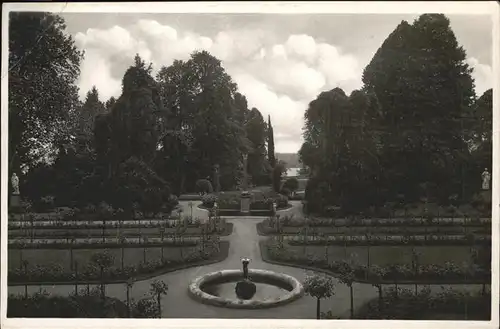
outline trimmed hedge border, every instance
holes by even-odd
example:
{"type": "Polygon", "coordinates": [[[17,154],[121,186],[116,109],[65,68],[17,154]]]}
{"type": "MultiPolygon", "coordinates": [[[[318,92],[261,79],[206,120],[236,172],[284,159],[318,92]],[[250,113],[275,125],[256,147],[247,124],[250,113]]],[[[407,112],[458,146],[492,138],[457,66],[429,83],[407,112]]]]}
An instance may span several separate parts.
{"type": "Polygon", "coordinates": [[[237,280],[238,278],[242,278],[243,274],[242,270],[225,270],[209,273],[201,276],[192,281],[188,288],[189,295],[194,299],[202,303],[220,307],[240,309],[258,309],[269,308],[283,305],[294,301],[303,296],[304,289],[301,283],[295,278],[285,274],[266,270],[250,269],[249,276],[257,282],[276,281],[280,281],[287,285],[291,286],[292,290],[280,297],[272,299],[258,300],[249,300],[229,299],[211,295],[202,291],[201,287],[206,284],[213,282],[237,280]]]}
{"type": "MultiPolygon", "coordinates": [[[[421,235],[425,234],[425,230],[417,232],[410,231],[415,228],[425,229],[425,226],[411,226],[409,227],[388,225],[390,226],[352,226],[353,229],[372,228],[374,233],[379,233],[379,235],[394,235],[408,233],[410,234],[421,235]],[[394,231],[384,232],[383,228],[394,229],[394,231]],[[395,230],[398,228],[402,228],[399,230],[395,230]]],[[[277,233],[275,229],[268,226],[268,220],[265,220],[257,224],[257,233],[261,236],[292,235],[300,234],[304,227],[296,226],[282,226],[286,228],[295,229],[294,232],[285,231],[281,234],[277,233]]],[[[452,232],[445,230],[448,228],[460,228],[460,226],[452,226],[430,225],[426,227],[429,231],[426,233],[429,235],[456,235],[463,234],[463,232],[452,232]],[[437,232],[436,230],[441,230],[437,232]]],[[[308,229],[312,231],[316,230],[319,232],[329,235],[346,235],[354,233],[333,231],[324,232],[320,229],[327,228],[332,228],[332,226],[313,226],[308,229]]],[[[480,235],[491,235],[491,226],[485,227],[481,225],[476,226],[466,226],[476,229],[469,233],[480,235]]],[[[364,235],[366,232],[356,232],[360,235],[364,235]]],[[[338,227],[349,228],[346,226],[336,226],[338,227]]]]}
{"type": "MultiPolygon", "coordinates": [[[[146,280],[168,273],[193,267],[204,266],[224,261],[228,256],[230,243],[227,241],[220,241],[220,250],[215,258],[174,266],[169,268],[165,268],[149,273],[140,274],[132,278],[127,279],[105,280],[104,284],[114,284],[127,283],[130,279],[134,282],[146,280]]],[[[93,285],[103,283],[100,281],[41,281],[37,282],[33,281],[27,282],[9,282],[7,278],[7,286],[22,286],[26,285],[30,286],[35,285],[71,285],[75,284],[82,285],[93,284],[93,285]]]]}
{"type": "Polygon", "coordinates": [[[178,247],[191,247],[196,246],[200,243],[197,241],[184,241],[182,242],[178,241],[174,243],[173,241],[164,241],[163,243],[159,242],[139,243],[87,243],[77,243],[73,244],[64,242],[65,243],[26,243],[26,245],[14,244],[9,244],[8,247],[11,250],[41,249],[54,250],[67,250],[71,249],[75,250],[80,249],[110,249],[133,248],[144,248],[167,247],[171,248],[178,247]]]}
{"type": "MultiPolygon", "coordinates": [[[[263,262],[276,265],[293,267],[311,271],[324,273],[336,278],[339,279],[342,277],[339,274],[327,269],[300,264],[287,262],[276,260],[270,258],[267,252],[266,245],[265,246],[266,241],[260,241],[259,244],[261,256],[263,262]]],[[[448,280],[445,279],[441,280],[431,280],[421,281],[409,280],[387,281],[381,281],[380,284],[385,285],[392,285],[396,284],[400,285],[415,284],[424,285],[455,284],[484,284],[484,282],[480,280],[448,280]]],[[[353,281],[358,283],[367,284],[371,284],[374,282],[363,278],[355,277],[353,281]]]]}
{"type": "MultiPolygon", "coordinates": [[[[49,235],[43,235],[43,233],[39,235],[35,235],[34,239],[66,238],[69,234],[70,237],[76,237],[70,233],[65,235],[66,231],[59,234],[49,235]]],[[[9,239],[22,238],[26,238],[26,233],[21,230],[23,229],[11,229],[9,233],[9,239]],[[22,231],[13,234],[13,231],[22,231]]],[[[133,233],[123,234],[124,237],[141,237],[145,235],[149,237],[161,237],[161,233],[145,233],[135,232],[133,233]]],[[[86,238],[90,235],[86,232],[90,229],[84,228],[69,227],[71,228],[57,227],[61,230],[66,229],[69,231],[75,231],[82,232],[81,237],[86,238]]],[[[223,232],[218,234],[220,236],[228,236],[232,234],[234,225],[235,224],[226,222],[225,227],[223,232]]],[[[105,228],[105,237],[116,238],[115,227],[105,228]]],[[[190,237],[196,237],[201,235],[201,229],[199,233],[193,233],[188,231],[182,234],[178,234],[177,236],[190,237]]],[[[164,233],[164,237],[172,236],[176,232],[172,231],[168,231],[164,233]]],[[[97,233],[93,235],[91,233],[91,238],[102,238],[102,234],[97,233]]],[[[45,226],[41,228],[35,228],[35,231],[39,231],[47,229],[45,226]]],[[[154,229],[158,227],[140,227],[143,229],[154,229]]],[[[95,230],[101,230],[101,228],[91,228],[95,230]]],[[[28,226],[27,231],[32,230],[28,226]]],[[[127,227],[123,229],[132,229],[127,227]]],[[[195,227],[187,227],[192,228],[199,229],[195,227]]],[[[28,241],[31,237],[27,237],[28,241]]]]}

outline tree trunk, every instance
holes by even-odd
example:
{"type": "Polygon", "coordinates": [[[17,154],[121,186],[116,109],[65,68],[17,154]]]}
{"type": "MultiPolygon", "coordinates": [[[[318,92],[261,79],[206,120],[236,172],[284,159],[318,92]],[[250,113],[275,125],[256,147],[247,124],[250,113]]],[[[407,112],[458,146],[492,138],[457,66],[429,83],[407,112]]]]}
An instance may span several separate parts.
{"type": "Polygon", "coordinates": [[[78,267],[76,261],[74,265],[75,273],[75,296],[78,296],[78,267]]]}
{"type": "Polygon", "coordinates": [[[146,247],[143,247],[143,262],[145,265],[146,261],[146,247]]]}
{"type": "Polygon", "coordinates": [[[123,271],[124,267],[124,248],[122,245],[121,250],[121,268],[123,271]]]}
{"type": "Polygon", "coordinates": [[[161,259],[163,262],[164,258],[164,248],[162,244],[161,249],[161,259]]]}
{"type": "Polygon", "coordinates": [[[352,320],[354,317],[354,308],[353,293],[353,289],[352,284],[349,286],[350,290],[350,314],[352,320]]]}
{"type": "Polygon", "coordinates": [[[126,295],[127,309],[128,316],[129,318],[131,317],[130,306],[130,288],[128,284],[127,285],[126,295]]]}
{"type": "Polygon", "coordinates": [[[158,318],[161,318],[161,294],[158,294],[157,298],[158,306],[158,318]]]}
{"type": "Polygon", "coordinates": [[[320,298],[317,298],[317,305],[316,316],[319,321],[320,318],[320,308],[321,310],[320,303],[320,298]]]}
{"type": "Polygon", "coordinates": [[[105,288],[103,275],[104,271],[105,270],[101,267],[100,275],[101,277],[101,297],[104,302],[105,296],[105,288]]]}
{"type": "MultiPolygon", "coordinates": [[[[26,283],[25,288],[25,298],[27,301],[28,297],[28,286],[26,283]]],[[[27,280],[27,265],[25,265],[24,268],[25,276],[25,280],[27,280]]]]}
{"type": "Polygon", "coordinates": [[[23,251],[22,249],[18,250],[20,251],[20,255],[19,253],[20,259],[20,270],[24,269],[23,268],[23,251]]]}
{"type": "Polygon", "coordinates": [[[73,249],[71,245],[70,248],[70,269],[73,270],[73,249]]]}
{"type": "Polygon", "coordinates": [[[382,286],[381,283],[378,287],[379,303],[379,310],[382,310],[383,306],[383,299],[382,290],[382,286]]]}

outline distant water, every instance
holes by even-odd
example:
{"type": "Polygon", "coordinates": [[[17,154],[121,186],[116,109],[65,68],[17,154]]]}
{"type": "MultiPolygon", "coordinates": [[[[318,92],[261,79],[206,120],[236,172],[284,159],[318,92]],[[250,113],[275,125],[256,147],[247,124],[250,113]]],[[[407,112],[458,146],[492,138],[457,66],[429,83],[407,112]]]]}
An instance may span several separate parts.
{"type": "Polygon", "coordinates": [[[288,168],[286,174],[287,177],[293,177],[298,176],[299,172],[301,168],[288,168]]]}

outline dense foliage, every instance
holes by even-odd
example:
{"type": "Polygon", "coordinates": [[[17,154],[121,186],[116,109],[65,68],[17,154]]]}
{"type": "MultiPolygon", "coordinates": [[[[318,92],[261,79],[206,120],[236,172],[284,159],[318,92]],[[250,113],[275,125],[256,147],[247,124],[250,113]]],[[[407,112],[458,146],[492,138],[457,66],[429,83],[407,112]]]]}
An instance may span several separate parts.
{"type": "MultiPolygon", "coordinates": [[[[388,36],[363,72],[363,88],[347,95],[339,88],[323,92],[310,103],[305,115],[304,143],[300,151],[301,161],[311,169],[312,175],[306,190],[308,211],[323,213],[329,206],[339,206],[343,215],[363,212],[371,208],[376,212],[386,206],[392,208],[411,203],[432,203],[443,205],[471,203],[480,189],[482,171],[487,167],[491,173],[491,120],[492,114],[491,89],[476,100],[472,70],[467,64],[465,51],[457,42],[448,20],[443,14],[423,14],[411,24],[404,21],[388,36]]],[[[481,208],[487,213],[488,205],[481,208]]]]}

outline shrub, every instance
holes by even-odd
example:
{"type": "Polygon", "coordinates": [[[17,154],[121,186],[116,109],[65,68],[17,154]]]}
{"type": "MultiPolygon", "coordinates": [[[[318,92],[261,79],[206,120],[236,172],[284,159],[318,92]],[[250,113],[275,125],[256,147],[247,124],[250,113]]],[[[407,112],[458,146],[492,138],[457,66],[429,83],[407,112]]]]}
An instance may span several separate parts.
{"type": "Polygon", "coordinates": [[[206,179],[200,179],[196,181],[196,183],[197,191],[202,194],[211,193],[213,193],[213,189],[212,185],[210,181],[206,179]]]}
{"type": "Polygon", "coordinates": [[[217,202],[217,196],[212,194],[207,194],[202,197],[202,205],[207,208],[211,208],[213,207],[215,202],[217,202]]]}

